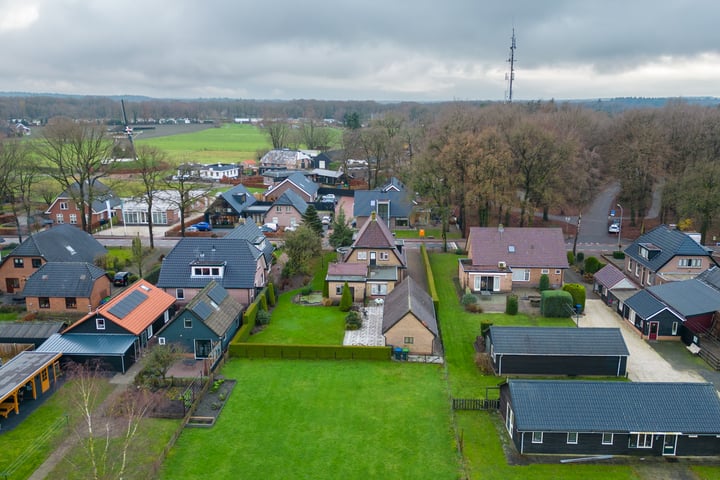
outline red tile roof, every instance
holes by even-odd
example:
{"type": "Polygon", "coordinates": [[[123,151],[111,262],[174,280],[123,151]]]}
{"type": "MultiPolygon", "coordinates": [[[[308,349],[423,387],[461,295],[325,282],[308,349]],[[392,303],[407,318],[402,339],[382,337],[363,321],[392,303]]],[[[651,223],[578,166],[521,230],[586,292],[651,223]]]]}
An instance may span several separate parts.
{"type": "Polygon", "coordinates": [[[366,264],[362,263],[330,263],[328,266],[328,270],[327,275],[335,275],[344,276],[348,275],[353,276],[366,276],[368,268],[366,264]]]}

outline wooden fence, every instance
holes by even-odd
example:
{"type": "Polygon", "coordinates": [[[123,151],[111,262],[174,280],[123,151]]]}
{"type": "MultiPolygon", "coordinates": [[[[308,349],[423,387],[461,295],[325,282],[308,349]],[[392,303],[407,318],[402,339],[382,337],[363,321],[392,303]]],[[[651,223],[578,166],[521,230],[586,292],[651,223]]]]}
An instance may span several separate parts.
{"type": "Polygon", "coordinates": [[[499,399],[464,399],[452,398],[452,406],[453,410],[482,410],[499,409],[499,399]]]}

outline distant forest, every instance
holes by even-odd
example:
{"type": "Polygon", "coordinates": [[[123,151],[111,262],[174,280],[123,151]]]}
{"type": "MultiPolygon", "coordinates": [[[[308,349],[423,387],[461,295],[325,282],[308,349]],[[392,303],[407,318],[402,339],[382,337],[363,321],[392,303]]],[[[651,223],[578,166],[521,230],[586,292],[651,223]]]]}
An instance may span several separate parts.
{"type": "MultiPolygon", "coordinates": [[[[498,102],[481,101],[415,102],[396,102],[315,100],[309,99],[287,100],[217,99],[201,99],[185,100],[127,96],[124,97],[129,123],[142,123],[148,119],[177,118],[188,118],[199,121],[231,121],[235,118],[285,118],[330,119],[341,123],[349,114],[357,114],[363,123],[367,123],[375,116],[390,112],[400,113],[412,122],[440,110],[448,105],[460,103],[469,107],[487,106],[498,102]]],[[[9,121],[13,119],[44,123],[50,118],[60,116],[76,119],[91,120],[106,123],[123,123],[119,96],[77,96],[53,94],[0,93],[0,121],[9,121]]],[[[720,105],[720,99],[715,97],[665,98],[624,97],[611,99],[575,100],[519,101],[515,103],[536,107],[542,104],[569,104],[612,114],[638,108],[660,108],[671,102],[680,100],[685,104],[713,107],[720,105]]]]}

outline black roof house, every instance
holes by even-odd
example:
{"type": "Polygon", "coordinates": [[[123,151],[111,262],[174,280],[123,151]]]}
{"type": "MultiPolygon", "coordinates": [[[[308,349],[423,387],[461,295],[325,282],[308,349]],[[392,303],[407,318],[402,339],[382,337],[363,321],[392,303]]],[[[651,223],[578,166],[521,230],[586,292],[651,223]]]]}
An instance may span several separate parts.
{"type": "Polygon", "coordinates": [[[96,280],[106,275],[105,271],[90,263],[72,262],[51,262],[43,265],[28,278],[21,294],[26,297],[73,297],[90,298],[96,280]]]}
{"type": "Polygon", "coordinates": [[[530,374],[551,375],[572,375],[625,376],[629,353],[619,328],[576,328],[514,327],[492,326],[486,333],[486,351],[490,354],[493,366],[498,375],[530,374]]]}
{"type": "Polygon", "coordinates": [[[712,383],[678,383],[582,381],[510,380],[500,386],[500,411],[504,419],[506,429],[520,454],[702,456],[717,455],[720,451],[720,398],[712,383]]]}
{"type": "Polygon", "coordinates": [[[227,234],[223,239],[244,239],[254,246],[257,250],[261,252],[265,259],[268,268],[272,266],[272,255],[275,249],[272,243],[267,240],[267,239],[256,223],[252,219],[247,219],[244,223],[239,225],[227,234]]]}
{"type": "Polygon", "coordinates": [[[93,263],[96,257],[104,255],[108,252],[93,236],[70,224],[61,224],[34,234],[13,250],[3,261],[11,257],[41,257],[47,262],[78,262],[93,263]]]}
{"type": "Polygon", "coordinates": [[[625,301],[622,314],[625,319],[626,319],[638,329],[643,336],[650,340],[657,340],[663,337],[674,337],[681,333],[680,328],[683,322],[682,316],[677,312],[664,303],[646,289],[639,291],[625,301]]]}

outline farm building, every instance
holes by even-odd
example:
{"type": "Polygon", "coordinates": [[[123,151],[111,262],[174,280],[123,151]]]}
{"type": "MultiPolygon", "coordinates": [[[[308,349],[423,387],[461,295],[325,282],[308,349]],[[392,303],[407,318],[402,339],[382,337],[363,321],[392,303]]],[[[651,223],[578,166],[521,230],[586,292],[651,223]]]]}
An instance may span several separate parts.
{"type": "Polygon", "coordinates": [[[485,338],[486,350],[490,354],[493,366],[497,375],[531,374],[546,375],[578,375],[625,376],[629,352],[619,328],[574,328],[512,327],[491,326],[485,338]]]}

